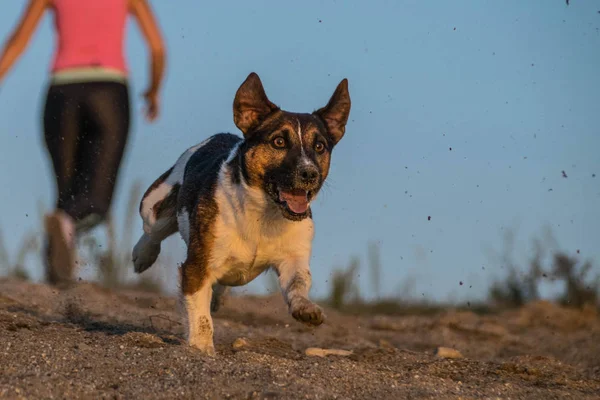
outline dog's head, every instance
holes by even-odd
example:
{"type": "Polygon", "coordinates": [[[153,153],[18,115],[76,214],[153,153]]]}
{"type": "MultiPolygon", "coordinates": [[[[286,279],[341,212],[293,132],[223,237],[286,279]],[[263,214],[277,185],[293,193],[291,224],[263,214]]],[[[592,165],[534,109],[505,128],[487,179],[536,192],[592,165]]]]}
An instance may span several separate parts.
{"type": "Polygon", "coordinates": [[[341,80],[326,106],[311,113],[293,113],[282,110],[268,99],[258,75],[252,72],[237,91],[233,105],[234,122],[243,133],[245,139],[241,147],[242,161],[241,166],[243,175],[250,186],[262,189],[270,200],[280,208],[284,217],[291,220],[301,220],[309,216],[309,205],[321,188],[329,172],[332,149],[343,137],[351,106],[347,79],[341,80]]]}

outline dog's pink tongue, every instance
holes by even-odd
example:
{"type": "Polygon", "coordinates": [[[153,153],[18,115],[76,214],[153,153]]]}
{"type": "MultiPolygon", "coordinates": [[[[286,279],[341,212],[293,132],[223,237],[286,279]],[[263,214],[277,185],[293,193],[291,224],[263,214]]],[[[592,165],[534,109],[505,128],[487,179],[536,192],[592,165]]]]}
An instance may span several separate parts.
{"type": "Polygon", "coordinates": [[[280,191],[280,200],[286,202],[290,210],[298,214],[302,214],[307,211],[309,205],[307,197],[307,192],[303,190],[295,190],[291,191],[280,191]]]}

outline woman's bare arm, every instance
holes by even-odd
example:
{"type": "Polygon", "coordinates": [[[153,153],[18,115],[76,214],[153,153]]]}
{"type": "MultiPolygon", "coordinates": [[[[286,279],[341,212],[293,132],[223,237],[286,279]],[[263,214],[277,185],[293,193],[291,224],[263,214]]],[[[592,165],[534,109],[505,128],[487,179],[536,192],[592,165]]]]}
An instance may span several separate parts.
{"type": "MultiPolygon", "coordinates": [[[[161,33],[151,8],[147,0],[130,0],[130,11],[136,18],[149,48],[151,56],[151,79],[149,87],[145,94],[148,101],[153,102],[152,98],[156,99],[163,79],[165,66],[165,47],[161,35],[161,33]]],[[[152,114],[151,109],[148,113],[152,114]]],[[[151,103],[150,108],[153,108],[151,103]]],[[[152,115],[149,115],[152,120],[152,115]]]]}
{"type": "Polygon", "coordinates": [[[44,13],[50,4],[50,0],[30,0],[28,5],[18,24],[6,42],[2,53],[0,56],[0,82],[21,55],[27,46],[44,13]]]}

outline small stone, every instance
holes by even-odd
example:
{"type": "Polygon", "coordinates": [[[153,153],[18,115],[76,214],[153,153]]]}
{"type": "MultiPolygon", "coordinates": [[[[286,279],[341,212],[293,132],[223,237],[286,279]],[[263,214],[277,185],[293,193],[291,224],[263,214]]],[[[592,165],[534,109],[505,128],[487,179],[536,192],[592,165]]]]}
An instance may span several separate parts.
{"type": "Polygon", "coordinates": [[[435,355],[441,358],[454,359],[458,359],[463,358],[463,356],[459,351],[452,348],[444,347],[438,347],[435,352],[435,355]]]}
{"type": "Polygon", "coordinates": [[[233,342],[232,347],[235,350],[239,350],[241,349],[249,346],[249,344],[246,339],[242,338],[238,338],[233,342]]]}
{"type": "Polygon", "coordinates": [[[166,345],[161,338],[154,335],[148,333],[136,332],[131,332],[124,335],[123,337],[128,343],[137,347],[150,348],[160,347],[166,345]]]}
{"type": "Polygon", "coordinates": [[[92,350],[91,346],[90,346],[83,342],[76,344],[75,347],[76,349],[84,351],[88,351],[92,350]]]}
{"type": "Polygon", "coordinates": [[[329,355],[345,356],[349,356],[353,354],[352,351],[345,350],[339,349],[328,349],[316,348],[312,347],[305,350],[305,354],[308,356],[325,357],[329,355]]]}

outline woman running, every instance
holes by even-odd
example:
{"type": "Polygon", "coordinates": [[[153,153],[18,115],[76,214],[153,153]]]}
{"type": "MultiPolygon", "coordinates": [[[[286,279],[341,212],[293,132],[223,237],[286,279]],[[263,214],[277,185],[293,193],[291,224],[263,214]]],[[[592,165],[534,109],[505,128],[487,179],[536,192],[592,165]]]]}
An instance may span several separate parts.
{"type": "Polygon", "coordinates": [[[130,116],[127,66],[123,51],[127,15],[131,13],[136,18],[150,50],[151,58],[151,83],[144,95],[147,105],[147,117],[151,122],[157,118],[159,110],[159,92],[164,72],[165,52],[159,29],[147,0],[30,0],[18,25],[8,40],[0,57],[0,82],[25,49],[43,14],[49,10],[53,11],[57,36],[57,46],[53,61],[43,117],[43,126],[46,146],[51,159],[56,177],[57,193],[56,208],[54,212],[45,216],[46,242],[46,277],[49,282],[56,285],[69,284],[73,279],[76,261],[76,236],[104,221],[110,208],[114,189],[130,128],[130,116]]]}

